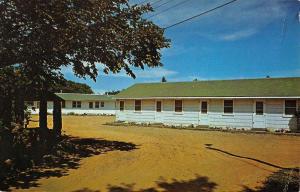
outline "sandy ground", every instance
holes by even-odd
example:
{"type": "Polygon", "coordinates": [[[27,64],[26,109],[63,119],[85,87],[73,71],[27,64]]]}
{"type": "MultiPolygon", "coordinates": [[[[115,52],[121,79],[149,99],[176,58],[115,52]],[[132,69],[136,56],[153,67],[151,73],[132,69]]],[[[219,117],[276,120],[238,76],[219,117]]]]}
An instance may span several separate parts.
{"type": "Polygon", "coordinates": [[[247,187],[254,188],[261,185],[265,178],[282,167],[286,168],[299,167],[300,147],[300,137],[290,136],[281,136],[265,134],[247,134],[204,131],[181,130],[162,128],[128,127],[116,127],[102,124],[113,121],[115,117],[63,116],[63,124],[65,133],[75,136],[129,142],[137,145],[137,149],[130,151],[113,151],[83,159],[79,168],[69,170],[66,176],[45,178],[38,181],[39,187],[27,189],[31,191],[73,191],[92,192],[96,191],[107,192],[127,192],[131,191],[140,192],[153,192],[162,191],[166,192],[231,191],[242,191],[247,187]],[[208,149],[208,145],[216,150],[208,149]],[[254,158],[248,159],[242,157],[254,158]]]}

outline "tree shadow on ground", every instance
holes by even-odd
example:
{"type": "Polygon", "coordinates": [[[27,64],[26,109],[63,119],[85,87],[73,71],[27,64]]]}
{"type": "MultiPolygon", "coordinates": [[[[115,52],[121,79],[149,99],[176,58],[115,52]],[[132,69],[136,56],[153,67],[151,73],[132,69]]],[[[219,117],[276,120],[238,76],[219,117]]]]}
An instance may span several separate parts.
{"type": "Polygon", "coordinates": [[[88,188],[84,188],[77,190],[71,192],[101,192],[98,190],[92,190],[88,188]]]}
{"type": "Polygon", "coordinates": [[[211,181],[206,177],[200,176],[197,175],[195,179],[187,180],[178,180],[174,179],[172,182],[168,182],[163,179],[160,179],[162,180],[156,182],[157,186],[157,189],[156,187],[148,188],[144,189],[134,190],[135,184],[131,184],[127,185],[123,184],[122,186],[113,186],[109,185],[108,187],[108,191],[111,192],[157,192],[161,191],[166,192],[211,192],[216,188],[217,184],[211,181]]]}
{"type": "Polygon", "coordinates": [[[54,145],[50,151],[45,155],[43,155],[42,160],[39,164],[25,170],[19,171],[8,171],[7,175],[0,182],[0,190],[11,191],[10,187],[11,188],[17,188],[26,189],[39,186],[38,180],[42,178],[57,177],[61,177],[67,175],[70,169],[76,169],[80,167],[80,160],[84,158],[93,156],[116,150],[121,151],[130,151],[138,148],[136,145],[132,143],[121,142],[117,141],[110,141],[101,139],[87,138],[80,138],[76,137],[64,136],[58,143],[54,145]]]}
{"type": "Polygon", "coordinates": [[[258,187],[254,189],[252,189],[246,186],[243,186],[243,188],[242,192],[298,192],[300,187],[299,182],[300,181],[299,168],[294,168],[290,169],[281,169],[278,171],[269,176],[265,181],[261,187],[258,187]]]}
{"type": "Polygon", "coordinates": [[[207,149],[212,150],[223,153],[224,154],[239,158],[244,159],[252,160],[253,161],[266,165],[276,168],[283,169],[285,168],[265,161],[260,160],[255,158],[243,156],[238,155],[231,153],[227,151],[222,150],[217,148],[212,147],[211,148],[212,144],[205,144],[207,149]]]}
{"type": "Polygon", "coordinates": [[[255,158],[237,155],[217,148],[212,147],[212,144],[205,144],[205,145],[207,149],[216,151],[233,157],[254,161],[264,165],[279,169],[279,170],[275,172],[271,175],[267,177],[262,186],[255,189],[252,189],[246,186],[243,186],[243,188],[242,192],[282,192],[298,192],[299,190],[300,173],[298,167],[294,168],[287,168],[277,165],[264,161],[255,158]]]}

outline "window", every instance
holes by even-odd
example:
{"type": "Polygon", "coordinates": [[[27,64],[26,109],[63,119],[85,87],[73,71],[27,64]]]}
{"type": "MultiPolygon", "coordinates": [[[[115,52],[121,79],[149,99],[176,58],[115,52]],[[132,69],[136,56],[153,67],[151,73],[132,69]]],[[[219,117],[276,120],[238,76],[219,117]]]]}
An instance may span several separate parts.
{"type": "Polygon", "coordinates": [[[182,112],[182,100],[175,100],[175,112],[182,112]]]}
{"type": "Polygon", "coordinates": [[[89,108],[92,109],[93,107],[93,102],[89,102],[89,108]]]}
{"type": "Polygon", "coordinates": [[[233,100],[224,100],[224,113],[233,113],[233,100]]]}
{"type": "Polygon", "coordinates": [[[72,101],[72,108],[81,108],[81,101],[72,101]]]}
{"type": "Polygon", "coordinates": [[[201,113],[206,114],[207,114],[208,109],[208,105],[207,101],[202,101],[201,104],[201,113]]]}
{"type": "Polygon", "coordinates": [[[257,101],[256,104],[256,115],[263,115],[264,111],[264,103],[261,101],[257,101]]]}
{"type": "Polygon", "coordinates": [[[76,108],[76,101],[72,101],[72,108],[76,108]]]}
{"type": "Polygon", "coordinates": [[[135,100],[135,111],[141,111],[141,100],[135,100]]]}
{"type": "Polygon", "coordinates": [[[61,102],[62,108],[65,108],[65,101],[63,101],[61,102]]]}
{"type": "Polygon", "coordinates": [[[296,100],[285,100],[285,114],[288,115],[295,115],[297,110],[297,104],[296,100]]]}
{"type": "Polygon", "coordinates": [[[161,112],[162,110],[162,102],[161,101],[157,101],[156,104],[156,112],[161,112]]]}
{"type": "Polygon", "coordinates": [[[101,101],[101,107],[104,107],[104,103],[105,102],[101,101]]]}
{"type": "Polygon", "coordinates": [[[95,108],[99,108],[99,102],[95,102],[95,108]]]}
{"type": "Polygon", "coordinates": [[[124,101],[120,101],[120,105],[119,108],[120,106],[120,111],[124,111],[124,101]]]}

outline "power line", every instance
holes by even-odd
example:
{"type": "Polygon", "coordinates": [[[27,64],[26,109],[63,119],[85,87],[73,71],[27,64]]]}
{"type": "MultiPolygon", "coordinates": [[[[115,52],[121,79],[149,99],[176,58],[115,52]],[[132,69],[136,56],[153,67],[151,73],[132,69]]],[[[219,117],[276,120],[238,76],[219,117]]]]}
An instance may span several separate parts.
{"type": "Polygon", "coordinates": [[[142,2],[137,4],[137,5],[141,5],[147,2],[149,0],[146,0],[142,1],[142,2]]]}
{"type": "Polygon", "coordinates": [[[156,9],[165,5],[173,1],[174,0],[168,0],[170,1],[166,1],[166,2],[161,4],[156,7],[154,7],[152,8],[156,9]]]}
{"type": "Polygon", "coordinates": [[[158,0],[154,2],[150,5],[152,6],[164,0],[158,0]]]}
{"type": "Polygon", "coordinates": [[[185,1],[178,3],[170,7],[163,10],[162,11],[148,17],[147,19],[151,18],[155,16],[160,15],[160,14],[165,12],[171,9],[183,4],[191,0],[185,0],[185,1]]]}
{"type": "MultiPolygon", "coordinates": [[[[146,1],[142,1],[142,2],[137,4],[137,5],[141,5],[145,3],[147,3],[145,2],[149,3],[152,7],[155,3],[156,4],[160,2],[164,0],[157,0],[152,3],[151,4],[151,0],[144,0],[146,1]],[[148,1],[149,2],[147,2],[147,1],[148,1]]],[[[161,6],[160,4],[158,7],[161,6]]]]}
{"type": "Polygon", "coordinates": [[[230,4],[236,2],[234,1],[239,1],[237,0],[233,0],[228,2],[213,8],[203,12],[194,16],[188,18],[179,22],[175,23],[164,28],[164,29],[168,29],[170,28],[186,22],[195,18],[199,17],[208,13],[214,11],[218,9],[226,6],[230,4]]]}

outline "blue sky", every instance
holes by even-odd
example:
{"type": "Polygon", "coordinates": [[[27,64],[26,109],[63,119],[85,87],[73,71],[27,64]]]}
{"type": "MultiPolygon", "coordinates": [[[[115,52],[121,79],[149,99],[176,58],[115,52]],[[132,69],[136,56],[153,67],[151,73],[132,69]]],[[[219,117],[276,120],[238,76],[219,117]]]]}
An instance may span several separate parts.
{"type": "MultiPolygon", "coordinates": [[[[164,75],[168,81],[190,81],[196,78],[200,80],[227,79],[252,78],[262,78],[268,75],[272,77],[281,77],[300,76],[300,24],[298,14],[300,10],[300,1],[296,0],[239,0],[228,6],[170,29],[166,30],[166,37],[171,39],[171,48],[162,50],[162,59],[163,67],[142,70],[136,69],[135,71],[137,78],[133,79],[129,77],[124,73],[107,75],[100,72],[97,81],[80,79],[74,76],[70,68],[65,68],[62,70],[66,78],[74,81],[86,83],[91,86],[95,93],[102,93],[109,90],[118,90],[126,88],[134,83],[147,82],[159,82],[164,75]]],[[[157,25],[164,27],[172,24],[229,1],[230,0],[189,0],[185,4],[166,12],[151,18],[157,25]]],[[[175,0],[160,7],[156,11],[157,13],[171,6],[185,0],[175,0]]],[[[163,0],[158,3],[153,5],[155,7],[169,0],[163,0]]],[[[135,0],[130,3],[141,2],[144,0],[135,0]]],[[[152,3],[156,0],[148,0],[152,3]]],[[[144,16],[147,18],[150,14],[144,16]]]]}

